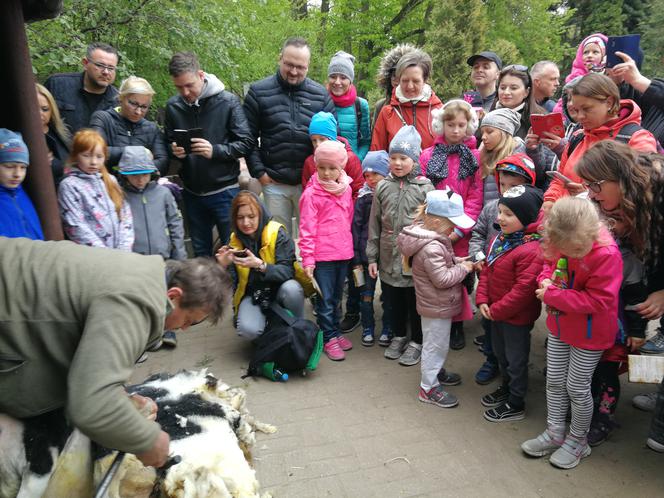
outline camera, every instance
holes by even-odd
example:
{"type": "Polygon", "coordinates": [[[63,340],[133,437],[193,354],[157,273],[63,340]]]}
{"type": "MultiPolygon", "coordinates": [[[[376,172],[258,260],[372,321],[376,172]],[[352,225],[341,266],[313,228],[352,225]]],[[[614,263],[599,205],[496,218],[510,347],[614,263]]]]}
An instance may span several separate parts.
{"type": "Polygon", "coordinates": [[[258,289],[253,291],[252,298],[252,303],[258,306],[263,312],[267,311],[270,307],[271,301],[271,293],[269,289],[258,289]]]}

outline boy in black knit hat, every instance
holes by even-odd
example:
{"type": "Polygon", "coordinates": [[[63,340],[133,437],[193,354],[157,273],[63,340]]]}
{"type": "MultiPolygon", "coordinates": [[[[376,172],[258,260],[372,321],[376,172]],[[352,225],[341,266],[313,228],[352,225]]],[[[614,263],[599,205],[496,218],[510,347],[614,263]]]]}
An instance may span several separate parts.
{"type": "Polygon", "coordinates": [[[483,317],[491,321],[491,338],[494,352],[497,358],[503,379],[502,385],[494,392],[484,396],[480,402],[489,409],[484,414],[485,419],[494,422],[521,420],[525,415],[525,396],[527,389],[530,342],[530,332],[541,311],[541,304],[534,294],[538,286],[536,279],[542,269],[543,262],[539,245],[540,236],[537,231],[543,196],[540,190],[529,185],[518,185],[504,192],[499,201],[497,223],[501,230],[492,241],[487,257],[486,265],[481,273],[476,295],[476,303],[483,317]]]}

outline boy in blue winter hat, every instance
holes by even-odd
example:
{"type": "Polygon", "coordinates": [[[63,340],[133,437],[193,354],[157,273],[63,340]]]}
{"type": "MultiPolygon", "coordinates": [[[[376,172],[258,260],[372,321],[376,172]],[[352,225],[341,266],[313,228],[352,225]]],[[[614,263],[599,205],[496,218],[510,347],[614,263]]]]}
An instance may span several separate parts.
{"type": "MultiPolygon", "coordinates": [[[[359,306],[363,331],[362,336],[362,345],[367,346],[374,346],[374,333],[375,323],[373,309],[373,299],[377,279],[370,276],[368,272],[368,261],[366,251],[370,214],[375,188],[389,173],[389,157],[386,151],[372,151],[367,153],[362,164],[363,174],[365,182],[359,192],[354,208],[354,214],[351,228],[353,236],[354,254],[352,265],[354,284],[358,284],[358,278],[365,281],[363,285],[357,285],[359,292],[359,306]]],[[[391,339],[391,327],[389,321],[389,310],[386,311],[385,301],[381,298],[383,305],[382,333],[379,339],[382,345],[387,346],[391,339]]]]}
{"type": "Polygon", "coordinates": [[[26,175],[29,162],[29,154],[27,146],[23,140],[21,134],[4,128],[0,128],[0,236],[11,237],[23,237],[38,240],[44,240],[41,225],[33,204],[21,185],[26,175]]]}
{"type": "MultiPolygon", "coordinates": [[[[184,228],[181,214],[171,191],[151,177],[158,173],[151,152],[143,146],[126,146],[122,154],[118,166],[125,198],[130,206],[134,222],[135,241],[132,250],[138,253],[148,255],[159,255],[165,259],[185,260],[187,256],[184,244],[184,228]]],[[[161,340],[164,345],[175,347],[177,343],[174,331],[165,331],[161,340]]],[[[158,344],[150,350],[157,350],[162,344],[158,344]]]]}

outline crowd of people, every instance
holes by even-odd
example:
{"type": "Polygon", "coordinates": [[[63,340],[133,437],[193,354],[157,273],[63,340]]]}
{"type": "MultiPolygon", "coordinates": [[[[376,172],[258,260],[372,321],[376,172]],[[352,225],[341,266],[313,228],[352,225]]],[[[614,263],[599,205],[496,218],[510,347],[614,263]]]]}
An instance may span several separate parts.
{"type": "MultiPolygon", "coordinates": [[[[354,87],[354,56],[339,50],[330,59],[326,86],[307,78],[311,52],[304,38],[289,38],[280,50],[277,73],[251,84],[242,103],[216,76],[203,70],[195,54],[181,51],[173,55],[167,67],[177,93],[166,104],[163,128],[146,118],[155,91],[145,79],[130,75],[117,91],[113,85],[120,58],[114,46],[91,43],[83,60],[83,73],[55,74],[35,88],[66,236],[77,244],[159,256],[164,260],[186,260],[182,205],[194,256],[212,258],[232,276],[234,321],[239,335],[251,341],[262,334],[269,321],[268,302],[275,301],[300,318],[314,281],[319,291],[312,299],[328,359],[341,362],[354,346],[346,334],[361,325],[362,346],[384,346],[384,357],[405,366],[422,366],[418,400],[447,409],[458,405],[458,397],[447,387],[460,384],[461,376],[444,368],[449,351],[465,348],[464,323],[479,312],[484,334],[475,338],[485,357],[474,378],[481,386],[500,379],[500,386],[480,399],[489,422],[518,421],[525,417],[532,328],[544,310],[548,330],[546,380],[547,419],[543,433],[521,445],[528,456],[549,456],[554,467],[573,468],[616,429],[615,413],[628,354],[664,354],[662,327],[646,342],[647,323],[664,315],[664,253],[661,249],[664,208],[664,176],[660,142],[664,141],[664,80],[643,77],[632,57],[619,52],[622,63],[606,67],[606,36],[598,33],[584,38],[559,96],[561,67],[551,61],[505,65],[497,53],[485,50],[467,58],[473,88],[444,103],[431,86],[432,59],[423,49],[403,43],[384,54],[376,81],[385,95],[372,109],[354,87]],[[531,123],[534,115],[560,112],[565,130],[548,129],[537,136],[531,123]],[[261,195],[239,189],[240,158],[262,187],[261,195]],[[381,329],[377,331],[373,300],[378,284],[381,290],[381,329]],[[163,178],[177,164],[182,191],[163,178]]],[[[18,131],[0,130],[0,160],[0,236],[42,239],[39,219],[21,185],[29,165],[29,152],[18,131]]],[[[664,382],[658,392],[640,396],[633,403],[655,413],[647,445],[664,453],[664,382]]],[[[152,347],[177,344],[169,329],[152,347]]]]}

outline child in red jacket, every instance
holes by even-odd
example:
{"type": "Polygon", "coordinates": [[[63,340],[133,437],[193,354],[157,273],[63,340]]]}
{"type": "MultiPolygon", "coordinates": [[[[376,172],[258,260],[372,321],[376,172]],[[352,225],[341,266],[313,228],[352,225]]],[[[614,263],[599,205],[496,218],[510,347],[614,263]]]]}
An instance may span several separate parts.
{"type": "Polygon", "coordinates": [[[601,223],[596,209],[592,203],[584,199],[566,197],[557,201],[549,212],[545,225],[545,254],[548,259],[539,278],[537,297],[547,305],[547,326],[550,332],[547,347],[547,377],[546,388],[547,410],[547,429],[535,439],[528,440],[521,445],[523,451],[530,456],[543,456],[553,452],[549,462],[556,467],[567,469],[575,467],[583,457],[590,455],[591,451],[587,438],[593,411],[593,401],[591,393],[591,378],[604,350],[613,346],[618,330],[619,293],[622,281],[622,257],[616,243],[601,223]],[[569,433],[565,438],[565,426],[567,411],[571,401],[571,421],[569,433]]]}
{"type": "Polygon", "coordinates": [[[537,279],[542,267],[542,259],[539,245],[538,218],[543,199],[542,191],[529,185],[519,185],[506,190],[499,200],[497,222],[501,229],[491,243],[485,267],[481,273],[476,296],[476,302],[483,317],[491,321],[491,340],[503,379],[502,385],[495,391],[482,397],[481,403],[489,408],[484,414],[485,419],[492,422],[522,420],[525,415],[525,398],[528,380],[528,362],[530,347],[530,332],[541,311],[541,306],[535,295],[537,279]]]}

